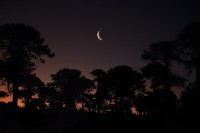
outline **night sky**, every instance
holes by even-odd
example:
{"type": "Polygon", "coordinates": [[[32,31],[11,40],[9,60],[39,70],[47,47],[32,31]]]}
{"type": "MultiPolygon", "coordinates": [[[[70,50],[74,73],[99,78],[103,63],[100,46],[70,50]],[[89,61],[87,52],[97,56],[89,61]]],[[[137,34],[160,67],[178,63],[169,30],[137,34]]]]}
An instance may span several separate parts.
{"type": "Polygon", "coordinates": [[[168,41],[173,40],[176,36],[187,23],[200,20],[200,4],[199,0],[137,0],[139,1],[133,0],[128,1],[124,0],[94,0],[88,1],[84,0],[80,1],[74,0],[0,0],[0,25],[7,23],[14,23],[18,22],[27,24],[32,26],[41,33],[41,35],[52,50],[57,55],[52,59],[46,59],[46,64],[40,64],[36,72],[39,77],[45,82],[50,82],[50,75],[55,73],[62,68],[73,68],[81,70],[83,74],[90,78],[89,72],[97,68],[107,70],[112,67],[119,65],[129,65],[138,71],[145,63],[140,60],[142,52],[151,43],[159,41],[168,41]],[[97,39],[96,34],[99,29],[101,30],[100,35],[105,40],[101,41],[97,39]]]}

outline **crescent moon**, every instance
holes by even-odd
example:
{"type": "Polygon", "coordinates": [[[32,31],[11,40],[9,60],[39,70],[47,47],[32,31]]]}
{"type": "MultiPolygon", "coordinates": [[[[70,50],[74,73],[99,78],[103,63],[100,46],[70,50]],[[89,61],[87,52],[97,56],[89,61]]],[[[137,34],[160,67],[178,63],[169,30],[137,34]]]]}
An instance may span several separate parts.
{"type": "Polygon", "coordinates": [[[102,41],[103,40],[100,36],[100,30],[98,30],[97,34],[97,38],[102,41]]]}

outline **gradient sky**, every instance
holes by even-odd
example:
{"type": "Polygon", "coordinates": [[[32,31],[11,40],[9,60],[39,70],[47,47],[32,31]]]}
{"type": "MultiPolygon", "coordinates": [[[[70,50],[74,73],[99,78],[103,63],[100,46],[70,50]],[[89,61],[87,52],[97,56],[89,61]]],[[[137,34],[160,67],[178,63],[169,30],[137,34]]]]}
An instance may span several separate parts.
{"type": "Polygon", "coordinates": [[[74,0],[0,0],[0,25],[7,23],[14,23],[18,22],[27,24],[32,26],[41,33],[41,35],[52,50],[57,55],[52,59],[46,59],[46,64],[39,64],[37,71],[37,75],[45,82],[50,82],[50,75],[55,73],[62,68],[73,68],[81,70],[83,74],[89,77],[89,72],[97,68],[100,68],[106,70],[117,65],[129,65],[138,71],[144,63],[140,60],[142,51],[151,43],[159,41],[172,41],[185,25],[190,22],[200,20],[200,0],[194,0],[131,0],[130,1],[124,0],[93,0],[89,1],[85,0],[80,1],[74,0]],[[102,41],[98,40],[96,34],[99,29],[101,30],[101,36],[104,40],[102,41]]]}

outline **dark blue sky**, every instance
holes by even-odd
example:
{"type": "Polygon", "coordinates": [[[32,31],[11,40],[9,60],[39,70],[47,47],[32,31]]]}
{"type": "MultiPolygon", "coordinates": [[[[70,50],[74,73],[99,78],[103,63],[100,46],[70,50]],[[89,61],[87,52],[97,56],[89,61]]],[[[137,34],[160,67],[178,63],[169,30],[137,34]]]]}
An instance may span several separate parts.
{"type": "Polygon", "coordinates": [[[185,25],[190,22],[200,20],[200,4],[199,0],[136,0],[126,1],[128,0],[93,0],[89,1],[85,0],[80,1],[74,0],[0,0],[0,24],[21,22],[30,25],[37,29],[45,39],[50,48],[55,52],[56,56],[52,59],[47,59],[45,64],[40,64],[37,70],[37,74],[43,81],[47,82],[51,79],[49,75],[55,73],[62,68],[75,68],[81,70],[85,76],[89,76],[89,72],[96,68],[100,68],[106,70],[117,65],[129,65],[138,71],[144,63],[140,60],[140,56],[143,50],[151,43],[159,41],[172,41],[185,25]],[[96,36],[96,32],[100,29],[101,31],[101,35],[104,41],[99,41],[96,36]]]}

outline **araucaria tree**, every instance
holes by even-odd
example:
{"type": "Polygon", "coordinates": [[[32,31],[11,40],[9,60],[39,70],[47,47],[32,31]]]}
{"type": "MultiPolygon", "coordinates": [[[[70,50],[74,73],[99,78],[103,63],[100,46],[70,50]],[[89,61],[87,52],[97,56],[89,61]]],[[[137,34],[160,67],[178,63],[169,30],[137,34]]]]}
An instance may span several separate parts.
{"type": "Polygon", "coordinates": [[[45,55],[51,58],[54,57],[54,53],[52,53],[50,49],[47,44],[46,46],[44,43],[44,39],[42,38],[41,37],[39,32],[32,27],[21,23],[12,23],[14,24],[9,24],[1,25],[0,28],[0,53],[1,58],[4,62],[3,64],[6,69],[4,73],[1,73],[1,80],[12,84],[12,88],[10,88],[13,95],[13,104],[16,105],[19,97],[18,92],[19,94],[19,86],[23,85],[23,80],[21,79],[24,79],[26,75],[33,73],[36,68],[36,62],[40,62],[43,63],[45,62],[42,56],[45,55]]]}

